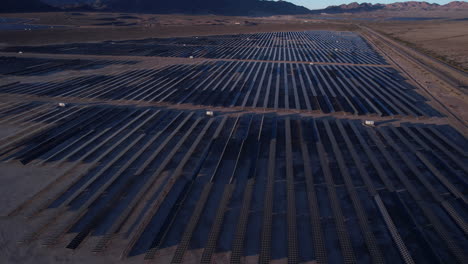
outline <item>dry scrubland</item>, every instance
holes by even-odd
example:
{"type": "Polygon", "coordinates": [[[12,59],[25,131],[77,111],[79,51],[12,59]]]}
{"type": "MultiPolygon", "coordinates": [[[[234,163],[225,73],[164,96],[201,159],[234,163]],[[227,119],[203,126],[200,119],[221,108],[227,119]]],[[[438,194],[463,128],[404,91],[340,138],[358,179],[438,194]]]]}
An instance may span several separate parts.
{"type": "Polygon", "coordinates": [[[410,46],[458,67],[468,71],[468,20],[464,21],[436,21],[387,22],[373,25],[373,28],[392,37],[405,43],[410,46]]]}

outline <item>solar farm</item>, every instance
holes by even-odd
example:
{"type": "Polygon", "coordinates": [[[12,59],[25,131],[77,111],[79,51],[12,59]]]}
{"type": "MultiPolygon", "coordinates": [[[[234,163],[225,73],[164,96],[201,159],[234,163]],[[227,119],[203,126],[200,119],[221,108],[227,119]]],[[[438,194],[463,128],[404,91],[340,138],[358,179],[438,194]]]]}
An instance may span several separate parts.
{"type": "Polygon", "coordinates": [[[131,56],[196,57],[219,59],[257,60],[278,61],[306,61],[363,64],[386,64],[385,60],[380,56],[359,36],[350,32],[312,31],[314,32],[288,32],[230,35],[164,39],[152,39],[129,41],[111,41],[100,43],[57,45],[30,47],[16,47],[6,48],[6,51],[23,51],[45,53],[78,54],[120,55],[131,56]]]}
{"type": "Polygon", "coordinates": [[[4,177],[35,184],[31,191],[15,190],[15,184],[1,189],[16,194],[1,210],[4,221],[25,222],[17,240],[18,247],[35,247],[44,252],[71,252],[109,263],[409,263],[467,263],[467,204],[468,142],[465,132],[452,122],[453,118],[384,54],[358,33],[335,31],[307,31],[208,36],[4,48],[0,60],[0,169],[6,172],[4,177]]]}

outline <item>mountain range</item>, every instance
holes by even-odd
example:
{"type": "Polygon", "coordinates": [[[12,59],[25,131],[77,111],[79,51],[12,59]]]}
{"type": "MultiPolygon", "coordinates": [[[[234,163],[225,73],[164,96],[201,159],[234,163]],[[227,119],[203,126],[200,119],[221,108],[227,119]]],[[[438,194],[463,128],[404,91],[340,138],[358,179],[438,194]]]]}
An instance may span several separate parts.
{"type": "Polygon", "coordinates": [[[405,2],[399,2],[388,4],[383,4],[359,3],[355,2],[348,4],[344,4],[336,6],[330,6],[324,9],[318,10],[312,10],[313,13],[349,13],[366,12],[378,10],[393,11],[420,11],[443,10],[468,9],[468,2],[462,1],[455,1],[448,3],[444,5],[440,5],[435,3],[422,2],[414,1],[409,1],[405,2]]]}
{"type": "Polygon", "coordinates": [[[45,3],[40,0],[1,0],[0,7],[0,12],[37,12],[54,11],[58,9],[45,3]]]}
{"type": "Polygon", "coordinates": [[[211,14],[232,15],[250,15],[254,16],[258,15],[289,14],[305,14],[309,12],[308,8],[297,6],[288,2],[282,1],[278,2],[274,1],[244,0],[182,0],[160,1],[136,0],[129,1],[127,0],[113,0],[107,2],[108,7],[114,10],[125,10],[135,12],[139,12],[142,10],[146,10],[150,12],[167,13],[211,14]]]}
{"type": "Polygon", "coordinates": [[[285,15],[297,14],[320,13],[349,13],[366,12],[379,10],[400,11],[446,10],[461,9],[468,9],[468,2],[462,1],[454,1],[444,5],[440,5],[434,3],[411,1],[388,4],[382,4],[360,3],[355,2],[336,6],[330,6],[324,9],[316,10],[310,10],[304,7],[295,5],[286,1],[246,0],[172,0],[168,1],[164,0],[2,0],[0,7],[0,12],[37,12],[63,10],[83,10],[87,11],[92,10],[126,12],[159,13],[211,14],[232,15],[263,16],[284,14],[285,15]]]}

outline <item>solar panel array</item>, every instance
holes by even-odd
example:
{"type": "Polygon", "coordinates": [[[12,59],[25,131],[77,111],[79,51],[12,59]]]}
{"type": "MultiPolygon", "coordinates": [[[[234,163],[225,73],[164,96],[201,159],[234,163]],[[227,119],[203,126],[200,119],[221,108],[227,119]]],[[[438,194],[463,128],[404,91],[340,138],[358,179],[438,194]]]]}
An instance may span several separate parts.
{"type": "Polygon", "coordinates": [[[119,100],[173,104],[186,104],[217,107],[237,107],[257,109],[278,109],[321,112],[327,113],[340,112],[357,115],[375,114],[381,116],[441,116],[438,112],[426,103],[427,99],[415,92],[415,87],[405,82],[403,77],[392,68],[384,67],[328,65],[314,65],[295,63],[279,63],[238,61],[232,62],[219,61],[184,65],[177,65],[156,69],[146,69],[120,72],[112,75],[93,75],[65,78],[61,76],[55,80],[51,78],[46,82],[24,83],[14,83],[0,86],[0,92],[8,94],[22,94],[55,97],[70,97],[109,100],[119,100]]]}
{"type": "Polygon", "coordinates": [[[0,139],[0,163],[37,170],[45,168],[57,171],[58,175],[50,177],[43,188],[22,198],[9,214],[10,219],[26,217],[32,227],[20,241],[24,245],[37,245],[97,253],[96,259],[105,254],[120,254],[124,262],[189,263],[269,263],[274,261],[295,263],[465,263],[468,246],[466,198],[468,161],[466,136],[447,124],[447,118],[414,86],[356,33],[346,32],[311,31],[176,38],[9,48],[5,50],[59,54],[116,55],[115,59],[71,59],[0,58],[0,128],[15,128],[14,133],[5,133],[0,139]],[[118,55],[206,58],[210,60],[190,60],[161,67],[144,58],[128,61],[118,55]],[[364,126],[364,120],[375,120],[376,126],[364,126]],[[78,70],[100,68],[95,72],[78,70]]]}
{"type": "Polygon", "coordinates": [[[357,262],[362,263],[405,263],[408,257],[416,263],[454,263],[464,259],[466,207],[467,139],[448,126],[405,123],[400,126],[384,125],[375,128],[365,127],[357,120],[252,114],[207,116],[202,111],[179,111],[146,107],[87,106],[71,105],[64,108],[38,102],[25,105],[2,106],[2,123],[18,123],[29,124],[12,137],[1,141],[3,162],[16,159],[26,165],[71,166],[38,196],[30,197],[21,215],[49,219],[23,241],[37,240],[44,245],[64,244],[67,248],[76,249],[83,243],[92,243],[93,252],[101,252],[112,246],[112,241],[123,239],[125,254],[160,260],[162,252],[167,261],[178,262],[192,260],[210,262],[216,253],[225,253],[227,258],[235,262],[246,256],[257,256],[260,263],[285,258],[294,262],[317,261],[321,263],[357,262]],[[73,168],[82,163],[91,165],[85,170],[78,173],[73,168]],[[202,254],[194,256],[188,253],[192,249],[203,249],[202,254]]]}
{"type": "Polygon", "coordinates": [[[212,36],[169,39],[155,39],[115,42],[117,41],[98,43],[83,43],[56,45],[24,47],[15,47],[5,48],[4,51],[68,54],[83,54],[135,56],[190,57],[201,58],[282,61],[323,62],[362,64],[388,64],[385,60],[369,46],[369,44],[358,35],[350,32],[311,31],[307,32],[293,32],[261,33],[244,35],[212,36]]]}
{"type": "Polygon", "coordinates": [[[136,63],[136,61],[125,61],[117,60],[113,61],[105,60],[86,60],[76,59],[72,60],[62,59],[26,58],[8,57],[0,57],[0,79],[2,75],[9,76],[39,76],[48,75],[67,70],[81,71],[82,70],[90,70],[103,68],[110,65],[131,65],[136,63]]]}

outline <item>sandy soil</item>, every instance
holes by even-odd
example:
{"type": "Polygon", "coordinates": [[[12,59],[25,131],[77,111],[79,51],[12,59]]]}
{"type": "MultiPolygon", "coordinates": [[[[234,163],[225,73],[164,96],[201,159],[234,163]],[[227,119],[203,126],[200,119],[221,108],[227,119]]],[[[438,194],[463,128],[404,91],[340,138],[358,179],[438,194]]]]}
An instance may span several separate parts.
{"type": "Polygon", "coordinates": [[[387,22],[370,25],[375,29],[392,37],[401,40],[414,47],[422,50],[437,58],[441,59],[453,65],[458,66],[466,71],[468,68],[468,21],[417,21],[419,22],[412,21],[410,22],[387,22]]]}
{"type": "Polygon", "coordinates": [[[40,168],[22,165],[20,162],[14,162],[10,163],[0,163],[0,171],[2,171],[2,177],[0,177],[0,192],[3,194],[0,197],[0,202],[2,205],[0,208],[0,216],[4,216],[7,215],[27,197],[29,197],[43,188],[63,172],[61,169],[44,167],[40,168]],[[32,182],[35,184],[28,184],[32,182]]]}

